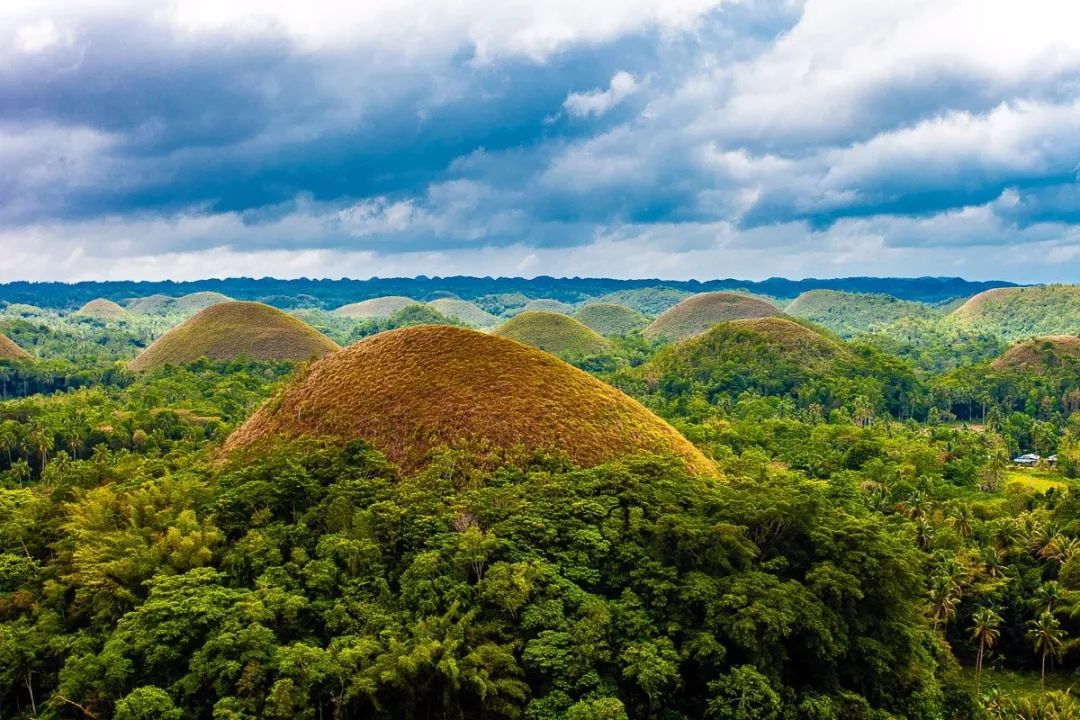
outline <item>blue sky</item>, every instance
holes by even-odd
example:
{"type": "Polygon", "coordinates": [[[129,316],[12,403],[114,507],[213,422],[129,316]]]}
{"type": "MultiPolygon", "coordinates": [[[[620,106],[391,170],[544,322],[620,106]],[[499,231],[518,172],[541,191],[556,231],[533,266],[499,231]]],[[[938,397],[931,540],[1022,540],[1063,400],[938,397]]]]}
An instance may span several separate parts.
{"type": "Polygon", "coordinates": [[[515,0],[296,2],[289,0],[5,0],[0,12],[0,279],[186,279],[227,276],[551,275],[677,278],[880,275],[955,275],[1023,281],[1076,281],[1080,274],[1080,5],[1072,0],[610,0],[515,0]]]}

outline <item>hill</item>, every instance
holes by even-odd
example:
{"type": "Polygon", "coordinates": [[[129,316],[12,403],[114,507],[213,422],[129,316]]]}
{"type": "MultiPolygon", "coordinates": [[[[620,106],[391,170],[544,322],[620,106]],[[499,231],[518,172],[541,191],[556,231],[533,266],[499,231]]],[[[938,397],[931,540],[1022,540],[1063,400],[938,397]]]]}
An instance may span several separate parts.
{"type": "Polygon", "coordinates": [[[216,361],[245,357],[260,360],[306,360],[323,356],[339,349],[337,344],[296,318],[270,306],[248,302],[230,302],[211,305],[158,339],[129,364],[131,370],[144,370],[190,362],[205,356],[216,361]]]}
{"type": "Polygon", "coordinates": [[[357,319],[379,319],[387,317],[411,305],[420,304],[411,298],[402,296],[385,296],[349,304],[336,309],[333,313],[346,317],[357,319]]]}
{"type": "Polygon", "coordinates": [[[602,336],[616,336],[623,335],[636,330],[641,330],[649,324],[649,320],[643,315],[623,305],[607,303],[597,303],[583,306],[572,317],[602,336]]]}
{"type": "Polygon", "coordinates": [[[713,465],[678,432],[623,393],[541,351],[488,334],[447,326],[423,326],[377,334],[318,362],[265,405],[227,440],[226,451],[250,446],[270,437],[295,438],[306,435],[342,440],[362,438],[408,472],[425,466],[433,449],[462,442],[485,444],[509,453],[518,448],[561,451],[579,465],[590,466],[636,451],[667,453],[681,458],[698,474],[714,474],[713,465]]]}
{"type": "Polygon", "coordinates": [[[1080,333],[1080,285],[1047,285],[1029,287],[998,288],[977,294],[947,316],[947,322],[955,326],[975,331],[992,333],[1008,340],[1016,340],[1053,335],[1080,333]]]}
{"type": "Polygon", "coordinates": [[[91,301],[82,306],[75,314],[79,316],[87,317],[97,319],[106,322],[118,322],[130,320],[130,315],[123,307],[112,301],[100,298],[91,301]]]}
{"type": "Polygon", "coordinates": [[[666,287],[651,287],[616,291],[602,296],[597,299],[599,303],[623,305],[648,316],[655,317],[693,294],[689,292],[666,287]]]}
{"type": "Polygon", "coordinates": [[[454,298],[440,298],[427,303],[434,309],[443,315],[475,328],[490,328],[498,324],[499,320],[496,316],[486,311],[472,302],[454,298]]]}
{"type": "Polygon", "coordinates": [[[517,341],[535,347],[563,358],[574,358],[603,353],[611,348],[609,341],[578,321],[566,315],[550,312],[537,312],[531,311],[522,313],[504,323],[494,330],[495,335],[517,341]]]}
{"type": "Polygon", "coordinates": [[[1068,335],[1059,335],[1035,338],[1016,344],[991,363],[992,368],[997,371],[1015,370],[1045,374],[1070,370],[1074,371],[1080,367],[1080,337],[1068,335]]]}
{"type": "Polygon", "coordinates": [[[176,299],[175,306],[178,311],[187,314],[193,314],[213,305],[233,301],[230,297],[221,293],[215,292],[197,292],[182,296],[176,299]]]}
{"type": "Polygon", "coordinates": [[[569,315],[575,311],[572,305],[553,299],[543,298],[539,299],[531,300],[522,307],[520,312],[548,312],[569,315]]]}
{"type": "Polygon", "coordinates": [[[777,308],[765,300],[750,294],[726,292],[713,292],[699,294],[687,298],[665,312],[643,331],[648,338],[670,340],[681,340],[704,332],[717,323],[739,319],[775,316],[781,314],[777,308]]]}
{"type": "Polygon", "coordinates": [[[0,360],[28,360],[33,358],[30,354],[6,336],[0,333],[0,360]]]}
{"type": "Polygon", "coordinates": [[[132,313],[138,315],[161,315],[166,314],[174,310],[176,305],[176,298],[161,294],[155,294],[149,296],[133,299],[128,302],[127,306],[127,310],[132,313]]]}
{"type": "Polygon", "coordinates": [[[854,336],[906,318],[928,318],[940,316],[941,312],[923,303],[901,300],[888,295],[852,293],[830,290],[815,290],[802,293],[784,311],[789,315],[807,320],[826,327],[844,337],[854,336]]]}

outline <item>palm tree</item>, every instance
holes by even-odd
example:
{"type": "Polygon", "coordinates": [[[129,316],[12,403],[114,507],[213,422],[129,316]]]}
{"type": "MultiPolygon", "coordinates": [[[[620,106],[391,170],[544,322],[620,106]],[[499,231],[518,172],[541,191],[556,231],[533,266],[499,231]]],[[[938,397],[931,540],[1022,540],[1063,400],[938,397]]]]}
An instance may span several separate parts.
{"type": "Polygon", "coordinates": [[[1052,613],[1056,604],[1062,600],[1062,594],[1060,586],[1057,581],[1048,581],[1040,586],[1036,592],[1035,604],[1038,609],[1043,612],[1048,612],[1052,613]]]}
{"type": "Polygon", "coordinates": [[[976,666],[976,695],[978,695],[981,682],[981,674],[985,649],[992,649],[1000,636],[999,628],[1003,619],[989,608],[981,608],[973,614],[973,625],[969,629],[973,638],[978,644],[978,652],[976,666]]]}
{"type": "Polygon", "coordinates": [[[1040,688],[1045,690],[1045,678],[1046,660],[1048,655],[1057,655],[1061,648],[1065,634],[1061,631],[1059,622],[1051,612],[1043,612],[1038,619],[1030,621],[1027,636],[1032,643],[1035,652],[1041,655],[1041,669],[1040,688]]]}

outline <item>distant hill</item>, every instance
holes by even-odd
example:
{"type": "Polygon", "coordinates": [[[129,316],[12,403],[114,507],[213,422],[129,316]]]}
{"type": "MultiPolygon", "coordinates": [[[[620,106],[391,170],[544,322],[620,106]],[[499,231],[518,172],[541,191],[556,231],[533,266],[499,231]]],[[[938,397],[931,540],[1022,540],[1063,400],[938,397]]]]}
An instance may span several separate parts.
{"type": "Polygon", "coordinates": [[[216,303],[160,337],[129,364],[129,368],[136,371],[186,363],[205,357],[215,360],[250,358],[258,360],[307,360],[323,356],[339,349],[337,344],[301,321],[275,308],[256,303],[242,302],[216,303]]]}
{"type": "Polygon", "coordinates": [[[195,313],[216,304],[230,302],[232,298],[224,294],[217,292],[204,291],[184,295],[176,299],[176,308],[183,313],[195,313]]]}
{"type": "Polygon", "coordinates": [[[774,305],[763,299],[745,293],[713,292],[691,296],[665,312],[643,331],[647,337],[666,340],[681,340],[704,332],[717,323],[739,319],[775,316],[782,314],[774,305]]]}
{"type": "Polygon", "coordinates": [[[1066,372],[1073,373],[1080,369],[1080,337],[1069,335],[1039,337],[1021,342],[1011,347],[991,364],[993,369],[998,371],[1009,370],[1047,374],[1066,372]]]}
{"type": "Polygon", "coordinates": [[[459,299],[444,298],[433,300],[427,304],[443,315],[475,328],[488,328],[493,327],[499,323],[499,319],[494,315],[484,310],[475,303],[459,299]]]}
{"type": "Polygon", "coordinates": [[[930,318],[942,315],[941,311],[923,303],[901,300],[888,295],[852,293],[830,290],[813,290],[802,294],[786,307],[785,312],[794,317],[802,318],[826,327],[844,337],[851,337],[897,321],[904,318],[930,318]]]}
{"type": "Polygon", "coordinates": [[[112,301],[99,298],[88,303],[78,310],[76,315],[87,317],[107,322],[122,322],[131,319],[131,315],[123,307],[112,301]]]}
{"type": "Polygon", "coordinates": [[[529,301],[523,307],[520,312],[548,312],[569,315],[574,312],[574,307],[569,304],[561,302],[557,300],[544,298],[529,301]]]}
{"type": "Polygon", "coordinates": [[[424,326],[376,334],[316,363],[258,411],[226,441],[226,452],[251,447],[271,438],[323,437],[333,440],[364,439],[408,472],[426,466],[434,448],[462,443],[478,444],[510,454],[524,450],[558,450],[583,467],[639,451],[667,453],[683,459],[696,474],[716,474],[715,466],[673,428],[623,393],[541,351],[491,335],[449,326],[424,326]]]}
{"type": "Polygon", "coordinates": [[[31,355],[11,340],[0,332],[0,360],[28,360],[33,359],[31,355]]]}
{"type": "Polygon", "coordinates": [[[651,317],[657,316],[693,294],[687,291],[668,287],[648,287],[615,291],[597,298],[596,302],[623,305],[651,317]]]}
{"type": "Polygon", "coordinates": [[[357,319],[378,319],[387,317],[411,305],[418,304],[416,300],[403,296],[386,296],[349,304],[338,308],[334,311],[336,315],[357,319]]]}
{"type": "Polygon", "coordinates": [[[558,313],[529,311],[517,315],[494,330],[495,335],[530,345],[563,358],[576,358],[604,353],[612,348],[609,341],[573,318],[558,313]]]}
{"type": "Polygon", "coordinates": [[[1080,333],[1080,285],[1046,285],[1038,286],[994,289],[977,294],[947,316],[947,322],[964,329],[995,334],[1007,340],[1019,340],[1034,337],[1080,333]]]}
{"type": "Polygon", "coordinates": [[[648,318],[632,309],[622,305],[607,303],[597,303],[586,305],[578,310],[572,317],[602,336],[620,336],[637,330],[641,330],[649,324],[648,318]]]}
{"type": "Polygon", "coordinates": [[[156,294],[131,300],[127,306],[127,311],[136,315],[164,315],[176,313],[190,316],[212,305],[232,301],[230,297],[218,292],[202,291],[175,297],[160,294],[156,294]]]}
{"type": "Polygon", "coordinates": [[[134,298],[127,303],[127,310],[131,313],[137,315],[164,315],[175,309],[176,303],[176,299],[172,297],[161,294],[155,294],[144,297],[134,298]]]}

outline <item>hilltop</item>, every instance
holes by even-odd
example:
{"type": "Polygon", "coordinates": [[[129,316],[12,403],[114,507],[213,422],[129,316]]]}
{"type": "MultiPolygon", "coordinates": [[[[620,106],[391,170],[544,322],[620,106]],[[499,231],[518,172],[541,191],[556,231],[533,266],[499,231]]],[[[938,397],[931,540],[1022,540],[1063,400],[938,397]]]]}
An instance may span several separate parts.
{"type": "Polygon", "coordinates": [[[689,292],[667,287],[652,287],[617,291],[609,293],[597,298],[598,303],[622,305],[648,316],[655,317],[693,294],[689,292]]]}
{"type": "Polygon", "coordinates": [[[609,341],[580,322],[566,315],[550,312],[540,312],[530,311],[519,314],[494,330],[495,335],[517,341],[565,358],[573,358],[599,354],[611,349],[609,341]]]}
{"type": "Polygon", "coordinates": [[[0,360],[26,360],[33,359],[31,355],[5,335],[0,332],[0,360]]]}
{"type": "Polygon", "coordinates": [[[749,294],[726,292],[713,292],[699,294],[687,298],[665,312],[643,331],[647,337],[658,339],[673,340],[685,339],[704,332],[717,323],[739,319],[775,316],[782,314],[777,308],[766,300],[749,294]]]}
{"type": "Polygon", "coordinates": [[[213,305],[232,301],[232,298],[224,294],[217,292],[204,291],[184,295],[176,299],[175,306],[178,311],[184,313],[195,313],[213,305]]]}
{"type": "Polygon", "coordinates": [[[146,297],[136,298],[129,301],[127,305],[127,309],[130,313],[138,315],[166,314],[172,310],[175,306],[176,299],[167,295],[159,294],[155,294],[146,297]]]}
{"type": "Polygon", "coordinates": [[[574,313],[574,306],[554,299],[542,298],[528,301],[521,309],[520,312],[547,312],[568,315],[574,313]]]}
{"type": "Polygon", "coordinates": [[[127,310],[133,314],[142,315],[165,315],[173,313],[191,315],[210,306],[231,301],[230,297],[218,292],[202,291],[188,294],[179,297],[157,294],[135,299],[128,303],[127,310]]]}
{"type": "Polygon", "coordinates": [[[947,321],[955,326],[971,330],[996,334],[1007,340],[1018,340],[1034,337],[1075,333],[1080,332],[1080,285],[1046,285],[1029,287],[1000,288],[978,293],[946,317],[947,321]]]}
{"type": "Polygon", "coordinates": [[[1036,338],[1019,343],[1011,347],[991,363],[992,368],[997,371],[1014,370],[1044,374],[1068,369],[1075,370],[1080,366],[1080,337],[1069,335],[1057,335],[1036,338]]]}
{"type": "Polygon", "coordinates": [[[454,298],[440,298],[427,303],[442,315],[476,328],[487,328],[494,327],[500,321],[497,317],[472,302],[454,298]]]}
{"type": "Polygon", "coordinates": [[[362,438],[408,472],[424,467],[435,448],[462,443],[478,443],[509,453],[519,449],[560,451],[582,466],[592,466],[619,456],[640,451],[667,453],[681,458],[698,474],[715,474],[712,464],[677,431],[623,393],[546,353],[505,339],[467,329],[445,326],[424,326],[380,333],[319,361],[265,405],[227,440],[226,451],[247,447],[271,437],[295,438],[306,435],[341,440],[362,438]]]}
{"type": "Polygon", "coordinates": [[[402,296],[385,296],[366,300],[342,306],[333,311],[336,315],[357,319],[382,319],[400,311],[411,305],[419,304],[415,299],[402,296]]]}
{"type": "Polygon", "coordinates": [[[118,322],[130,320],[130,315],[123,307],[112,301],[101,298],[88,302],[75,313],[76,315],[96,319],[107,322],[118,322]]]}
{"type": "Polygon", "coordinates": [[[940,312],[925,304],[911,301],[901,300],[888,295],[853,293],[822,289],[804,292],[785,309],[786,314],[811,321],[826,327],[844,337],[850,337],[906,318],[930,318],[940,316],[940,312]]]}
{"type": "Polygon", "coordinates": [[[599,334],[605,336],[618,336],[642,329],[648,325],[649,321],[645,316],[626,306],[608,303],[597,303],[587,305],[578,310],[572,317],[599,334]]]}
{"type": "Polygon", "coordinates": [[[144,370],[190,362],[205,356],[216,361],[245,357],[259,360],[306,360],[323,356],[339,349],[337,344],[298,319],[270,306],[247,302],[230,302],[211,305],[158,339],[129,364],[131,370],[144,370]]]}

